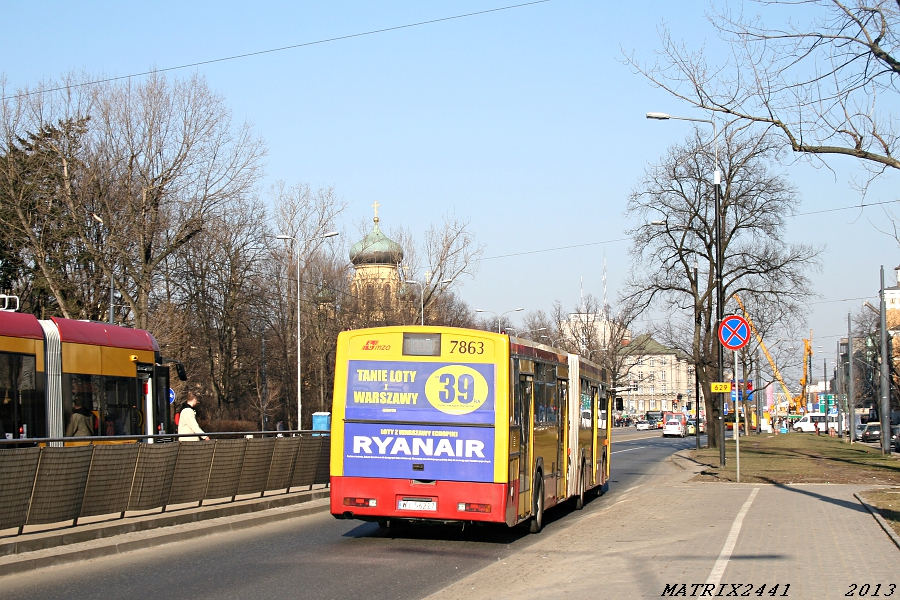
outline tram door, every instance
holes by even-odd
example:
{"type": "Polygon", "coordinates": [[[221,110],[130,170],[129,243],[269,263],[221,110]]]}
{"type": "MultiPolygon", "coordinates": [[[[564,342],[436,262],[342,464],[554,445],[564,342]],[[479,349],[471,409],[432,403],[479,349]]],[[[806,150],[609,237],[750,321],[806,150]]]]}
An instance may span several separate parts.
{"type": "MultiPolygon", "coordinates": [[[[533,401],[534,379],[533,374],[520,374],[515,393],[515,401],[513,423],[510,436],[515,435],[518,439],[518,477],[519,483],[518,518],[523,518],[529,514],[532,506],[531,497],[532,457],[531,428],[532,421],[531,416],[533,401]]],[[[528,363],[531,361],[521,361],[521,363],[528,363]]]]}
{"type": "MultiPolygon", "coordinates": [[[[148,435],[156,434],[154,413],[155,383],[153,376],[153,364],[139,364],[137,367],[138,377],[139,401],[141,420],[142,433],[148,435]]],[[[152,443],[151,439],[147,442],[152,443]]]]}

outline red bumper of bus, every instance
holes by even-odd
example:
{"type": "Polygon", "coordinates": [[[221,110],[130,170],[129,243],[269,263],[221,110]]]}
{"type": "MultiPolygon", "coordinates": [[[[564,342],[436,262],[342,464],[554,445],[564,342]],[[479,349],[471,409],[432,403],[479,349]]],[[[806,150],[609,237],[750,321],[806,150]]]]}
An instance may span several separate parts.
{"type": "Polygon", "coordinates": [[[423,519],[443,521],[460,521],[505,522],[507,503],[507,484],[437,481],[433,483],[425,483],[407,479],[387,479],[331,476],[331,514],[340,518],[357,518],[365,520],[390,519],[423,519]]]}

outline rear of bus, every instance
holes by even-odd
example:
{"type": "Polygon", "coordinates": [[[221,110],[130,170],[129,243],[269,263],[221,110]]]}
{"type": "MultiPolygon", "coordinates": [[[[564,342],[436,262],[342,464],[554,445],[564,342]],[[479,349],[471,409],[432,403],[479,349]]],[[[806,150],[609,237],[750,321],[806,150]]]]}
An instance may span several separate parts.
{"type": "Polygon", "coordinates": [[[504,522],[507,499],[508,391],[509,338],[500,334],[452,328],[407,326],[345,331],[338,336],[331,445],[331,513],[336,517],[371,521],[414,520],[504,522]]]}

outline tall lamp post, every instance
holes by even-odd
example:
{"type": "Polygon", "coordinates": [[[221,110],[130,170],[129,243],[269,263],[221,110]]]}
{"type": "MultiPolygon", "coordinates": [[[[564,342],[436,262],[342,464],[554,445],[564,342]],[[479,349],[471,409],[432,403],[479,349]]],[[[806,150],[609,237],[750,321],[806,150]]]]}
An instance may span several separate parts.
{"type": "MultiPolygon", "coordinates": [[[[713,139],[715,150],[714,189],[715,233],[715,255],[716,313],[716,331],[724,315],[724,292],[722,284],[722,224],[720,191],[721,175],[718,162],[718,133],[716,121],[711,119],[703,119],[675,116],[659,112],[647,112],[645,118],[659,120],[679,120],[712,124],[714,135],[713,139]]],[[[723,412],[724,394],[719,394],[719,411],[720,467],[725,467],[725,428],[723,412]]],[[[718,342],[717,360],[718,364],[718,381],[724,381],[724,347],[718,342]]]]}
{"type": "Polygon", "coordinates": [[[514,309],[498,314],[494,312],[481,309],[475,309],[475,313],[482,313],[484,312],[492,314],[498,317],[498,333],[501,333],[501,329],[502,317],[503,316],[510,313],[515,312],[523,311],[525,309],[521,307],[514,309]]]}
{"type": "MultiPolygon", "coordinates": [[[[420,303],[421,321],[421,325],[424,326],[424,292],[426,284],[421,283],[417,281],[412,280],[404,279],[404,283],[414,284],[420,286],[420,303]]],[[[453,279],[446,279],[440,282],[441,285],[447,285],[452,283],[453,279]]]]}
{"type": "MultiPolygon", "coordinates": [[[[336,231],[332,231],[324,234],[303,240],[299,240],[302,245],[298,250],[297,261],[297,373],[297,397],[298,417],[297,430],[302,429],[302,356],[301,345],[302,341],[301,330],[301,278],[300,259],[306,248],[306,244],[313,241],[334,237],[340,234],[336,231]]],[[[290,240],[292,246],[294,241],[298,241],[295,236],[282,234],[275,237],[281,240],[290,240]]]]}

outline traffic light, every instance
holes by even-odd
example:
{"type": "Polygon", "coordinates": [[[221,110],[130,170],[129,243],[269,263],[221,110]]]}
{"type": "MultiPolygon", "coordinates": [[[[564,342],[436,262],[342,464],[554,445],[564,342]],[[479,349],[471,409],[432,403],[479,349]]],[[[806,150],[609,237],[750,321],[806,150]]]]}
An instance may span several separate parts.
{"type": "Polygon", "coordinates": [[[624,405],[623,398],[621,397],[616,397],[615,400],[615,410],[619,411],[623,411],[624,409],[624,405]]]}

